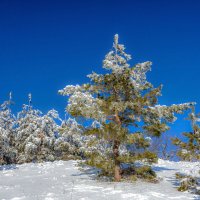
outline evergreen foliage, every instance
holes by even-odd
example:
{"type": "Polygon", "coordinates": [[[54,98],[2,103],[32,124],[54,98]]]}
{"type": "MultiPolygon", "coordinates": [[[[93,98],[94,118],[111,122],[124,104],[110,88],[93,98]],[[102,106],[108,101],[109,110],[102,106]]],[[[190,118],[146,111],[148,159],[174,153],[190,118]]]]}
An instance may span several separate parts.
{"type": "Polygon", "coordinates": [[[173,140],[173,144],[175,144],[179,149],[177,153],[177,154],[182,160],[193,161],[200,160],[200,128],[198,124],[199,121],[200,123],[200,119],[197,114],[196,116],[193,110],[189,116],[189,120],[191,121],[192,127],[192,132],[187,132],[183,133],[183,137],[184,135],[186,139],[185,142],[178,138],[174,138],[173,140]]]}
{"type": "MultiPolygon", "coordinates": [[[[103,64],[103,68],[109,72],[105,74],[98,74],[94,72],[88,76],[91,82],[87,84],[73,86],[69,85],[59,91],[60,94],[69,96],[67,110],[72,116],[85,118],[93,121],[92,126],[85,127],[84,134],[93,136],[93,140],[88,143],[88,149],[93,147],[93,151],[88,150],[86,163],[91,166],[101,169],[102,174],[113,177],[115,181],[120,181],[124,173],[123,165],[130,165],[132,168],[133,175],[137,175],[139,170],[139,177],[145,174],[145,170],[141,171],[134,165],[139,161],[148,164],[156,162],[157,156],[148,150],[150,142],[144,135],[157,136],[158,138],[161,134],[169,129],[168,122],[173,122],[176,120],[175,113],[181,113],[185,110],[190,108],[193,103],[187,103],[176,105],[174,104],[170,106],[158,105],[158,98],[161,94],[162,85],[156,88],[146,79],[146,73],[151,70],[151,61],[136,64],[133,68],[129,66],[128,62],[131,58],[130,54],[125,53],[125,49],[124,45],[118,43],[118,35],[116,34],[114,38],[113,48],[105,57],[103,64]]],[[[152,173],[148,173],[151,178],[156,175],[152,173]]],[[[147,171],[152,171],[148,169],[147,171]]]]}
{"type": "Polygon", "coordinates": [[[58,113],[54,110],[49,111],[46,115],[43,115],[41,111],[33,109],[31,105],[23,105],[22,111],[18,113],[17,120],[17,126],[16,130],[17,134],[16,136],[17,160],[18,163],[37,161],[37,162],[46,160],[47,161],[51,161],[55,160],[54,149],[54,144],[56,139],[55,135],[58,131],[59,127],[54,120],[54,118],[58,118],[58,113]]]}
{"type": "Polygon", "coordinates": [[[0,165],[5,164],[21,163],[32,162],[38,162],[59,160],[81,158],[84,156],[86,151],[85,146],[90,137],[83,136],[81,126],[77,123],[75,119],[70,118],[66,120],[62,121],[59,116],[57,111],[53,109],[44,114],[39,110],[33,108],[32,103],[32,97],[29,93],[29,105],[23,105],[22,111],[18,112],[16,117],[11,111],[12,97],[10,93],[10,99],[4,102],[0,107],[0,165]],[[58,125],[58,121],[60,121],[62,125],[58,125]]]}
{"type": "MultiPolygon", "coordinates": [[[[200,161],[200,128],[198,124],[200,121],[199,115],[197,115],[196,116],[194,106],[192,110],[192,111],[189,115],[189,120],[191,121],[192,131],[193,132],[186,132],[182,135],[186,138],[183,142],[180,138],[175,138],[172,140],[174,145],[178,146],[177,156],[179,156],[182,160],[191,161],[200,161]]],[[[190,190],[198,194],[200,194],[200,188],[199,190],[200,182],[200,178],[197,177],[192,175],[176,174],[177,179],[181,180],[180,181],[180,185],[178,189],[179,191],[183,191],[190,190]]],[[[200,162],[199,164],[199,175],[200,173],[200,162]]]]}

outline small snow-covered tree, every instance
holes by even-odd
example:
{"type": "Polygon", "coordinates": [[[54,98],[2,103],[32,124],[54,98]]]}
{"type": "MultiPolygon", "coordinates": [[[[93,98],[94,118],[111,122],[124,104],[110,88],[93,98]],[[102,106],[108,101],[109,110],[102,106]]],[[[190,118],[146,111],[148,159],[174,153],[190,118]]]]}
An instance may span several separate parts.
{"type": "Polygon", "coordinates": [[[10,148],[9,141],[7,137],[7,131],[1,127],[0,128],[0,165],[4,164],[8,164],[8,162],[6,160],[7,155],[10,153],[10,148]]]}
{"type": "Polygon", "coordinates": [[[0,164],[10,164],[14,162],[15,162],[15,158],[16,154],[15,149],[15,126],[16,121],[15,117],[12,113],[10,107],[12,103],[12,95],[10,92],[10,97],[8,101],[6,101],[1,105],[0,106],[0,164]]]}
{"type": "MultiPolygon", "coordinates": [[[[47,114],[43,115],[41,111],[32,108],[30,102],[29,105],[23,105],[22,111],[18,113],[17,120],[17,133],[16,140],[17,142],[16,146],[18,153],[17,162],[19,163],[35,161],[52,161],[56,159],[54,155],[54,144],[56,139],[55,135],[58,131],[59,126],[56,123],[54,119],[58,119],[59,117],[57,111],[51,109],[47,114]]],[[[29,95],[30,99],[29,102],[31,101],[31,96],[29,95]]]]}
{"type": "Polygon", "coordinates": [[[124,52],[125,48],[124,45],[118,43],[118,35],[116,34],[114,38],[113,49],[107,54],[103,63],[103,68],[109,71],[107,74],[98,74],[94,72],[88,76],[91,81],[90,83],[76,86],[70,85],[59,91],[60,94],[69,96],[67,110],[72,116],[85,118],[90,120],[96,122],[95,126],[86,127],[84,133],[88,135],[94,135],[95,140],[92,145],[98,147],[99,141],[103,141],[105,149],[104,151],[90,151],[87,156],[87,164],[98,168],[102,170],[103,174],[113,177],[115,181],[120,181],[122,176],[126,173],[122,164],[131,164],[131,174],[135,176],[152,178],[154,175],[149,167],[143,166],[137,169],[134,164],[138,161],[144,161],[150,163],[157,161],[157,156],[153,153],[147,150],[150,144],[148,139],[145,139],[144,135],[148,134],[153,136],[157,136],[169,129],[167,123],[176,121],[175,113],[181,113],[186,109],[190,108],[191,104],[187,103],[172,106],[158,105],[158,98],[161,94],[162,85],[156,88],[146,79],[146,74],[151,68],[151,62],[138,63],[134,67],[130,67],[128,62],[132,57],[124,52]]]}
{"type": "MultiPolygon", "coordinates": [[[[192,111],[189,115],[189,119],[191,122],[192,131],[183,133],[184,138],[185,136],[185,140],[183,139],[175,138],[172,140],[174,145],[178,146],[177,156],[179,156],[182,160],[189,161],[195,161],[199,162],[200,160],[200,128],[199,124],[200,120],[199,115],[195,115],[195,109],[193,106],[192,111]]],[[[177,173],[176,175],[177,177],[180,181],[180,186],[177,190],[182,191],[190,190],[196,193],[200,194],[200,188],[199,190],[200,183],[200,163],[198,164],[199,168],[199,176],[197,177],[196,178],[196,173],[190,175],[177,173]]]]}
{"type": "Polygon", "coordinates": [[[59,158],[66,160],[66,159],[79,158],[84,156],[84,148],[86,140],[86,136],[85,136],[81,133],[83,132],[81,127],[77,122],[75,119],[70,118],[68,119],[63,121],[59,129],[59,136],[55,143],[55,150],[59,153],[61,157],[59,158]]]}

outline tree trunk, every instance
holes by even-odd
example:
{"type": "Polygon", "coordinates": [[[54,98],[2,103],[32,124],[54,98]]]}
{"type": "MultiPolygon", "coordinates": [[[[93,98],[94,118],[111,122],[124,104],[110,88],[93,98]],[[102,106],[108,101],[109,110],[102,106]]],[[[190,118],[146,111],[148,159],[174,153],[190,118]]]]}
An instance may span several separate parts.
{"type": "Polygon", "coordinates": [[[119,147],[120,143],[117,139],[116,141],[115,139],[113,147],[114,159],[114,165],[115,163],[114,170],[114,177],[115,181],[119,182],[121,179],[121,172],[120,165],[120,161],[118,161],[119,153],[119,147]]]}
{"type": "MultiPolygon", "coordinates": [[[[120,142],[117,138],[116,140],[114,140],[113,148],[114,160],[114,178],[116,182],[119,182],[121,179],[121,174],[120,161],[118,160],[119,156],[119,150],[120,142]]],[[[115,122],[119,125],[121,126],[121,121],[119,117],[117,110],[115,113],[115,122]]]]}

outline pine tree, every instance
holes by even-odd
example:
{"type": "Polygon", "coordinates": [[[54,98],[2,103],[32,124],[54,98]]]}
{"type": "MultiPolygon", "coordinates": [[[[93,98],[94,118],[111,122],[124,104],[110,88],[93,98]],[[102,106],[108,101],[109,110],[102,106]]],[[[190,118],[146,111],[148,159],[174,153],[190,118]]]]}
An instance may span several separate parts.
{"type": "Polygon", "coordinates": [[[47,161],[52,161],[56,159],[54,153],[54,144],[56,139],[55,134],[57,134],[59,126],[56,123],[54,119],[58,119],[59,117],[57,111],[51,110],[44,116],[41,111],[33,108],[31,104],[32,99],[31,98],[31,94],[29,94],[29,105],[23,105],[22,111],[18,113],[17,120],[17,125],[16,132],[17,130],[16,141],[16,146],[18,153],[17,162],[20,163],[36,161],[36,162],[47,161]]]}
{"type": "MultiPolygon", "coordinates": [[[[189,119],[191,122],[192,131],[183,133],[184,138],[185,137],[184,141],[178,138],[173,138],[172,140],[174,145],[178,146],[177,156],[186,161],[195,161],[199,162],[200,160],[200,128],[198,123],[200,122],[199,113],[197,116],[195,113],[195,108],[193,107],[191,112],[189,115],[189,119]]],[[[200,183],[200,179],[193,175],[189,175],[177,173],[176,176],[180,181],[180,185],[178,188],[179,191],[183,191],[190,190],[196,194],[200,194],[200,188],[199,190],[200,183]]],[[[199,170],[200,168],[200,163],[199,165],[199,170]]]]}
{"type": "Polygon", "coordinates": [[[195,161],[200,160],[200,128],[198,124],[200,121],[200,119],[198,115],[196,115],[193,108],[191,113],[189,115],[189,120],[191,121],[192,131],[193,132],[187,132],[183,133],[183,136],[187,137],[186,138],[185,142],[178,138],[174,138],[173,140],[173,144],[175,144],[179,149],[177,153],[178,156],[183,160],[191,161],[195,161]]]}
{"type": "Polygon", "coordinates": [[[136,176],[150,178],[154,177],[154,174],[149,166],[142,166],[138,169],[134,164],[138,161],[143,161],[146,163],[156,162],[157,156],[148,150],[150,143],[145,135],[158,136],[169,129],[167,123],[176,121],[175,113],[180,113],[191,107],[190,103],[168,106],[162,106],[157,104],[158,98],[161,94],[162,85],[154,89],[152,84],[146,80],[146,74],[151,68],[151,62],[138,63],[134,67],[130,67],[128,62],[131,58],[130,54],[126,54],[124,45],[118,43],[118,35],[116,34],[114,38],[113,48],[106,56],[103,62],[103,68],[109,71],[105,74],[98,74],[94,72],[88,76],[91,81],[90,83],[76,86],[70,85],[59,91],[60,94],[69,96],[67,110],[72,116],[85,118],[92,122],[93,126],[85,127],[84,134],[89,135],[93,135],[94,139],[90,146],[96,146],[97,151],[89,151],[87,155],[87,159],[86,163],[97,168],[101,169],[103,174],[113,177],[115,181],[120,181],[128,172],[123,168],[124,164],[130,164],[132,170],[128,170],[134,177],[136,176]],[[102,147],[106,148],[101,151],[102,147]]]}
{"type": "Polygon", "coordinates": [[[9,100],[4,102],[1,106],[0,104],[0,164],[10,164],[14,162],[15,162],[16,152],[14,146],[15,148],[15,136],[16,132],[15,129],[16,119],[14,115],[12,113],[10,107],[12,103],[13,105],[12,99],[12,95],[10,92],[9,100]]]}

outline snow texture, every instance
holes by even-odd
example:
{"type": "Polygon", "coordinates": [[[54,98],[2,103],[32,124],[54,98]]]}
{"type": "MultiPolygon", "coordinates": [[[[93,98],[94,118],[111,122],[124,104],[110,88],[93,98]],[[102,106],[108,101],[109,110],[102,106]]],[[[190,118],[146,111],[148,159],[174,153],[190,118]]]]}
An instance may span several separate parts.
{"type": "Polygon", "coordinates": [[[186,192],[183,193],[176,190],[175,172],[179,172],[190,173],[191,169],[195,169],[198,163],[180,162],[174,162],[159,160],[158,164],[154,165],[154,169],[157,173],[161,180],[160,183],[155,184],[142,182],[128,183],[120,182],[122,183],[117,183],[95,180],[95,171],[89,168],[83,172],[78,169],[76,161],[59,161],[42,163],[36,164],[32,163],[19,165],[9,165],[0,167],[0,199],[3,200],[121,200],[125,199],[138,200],[159,200],[163,199],[180,200],[195,200],[200,199],[200,197],[186,192]]]}

